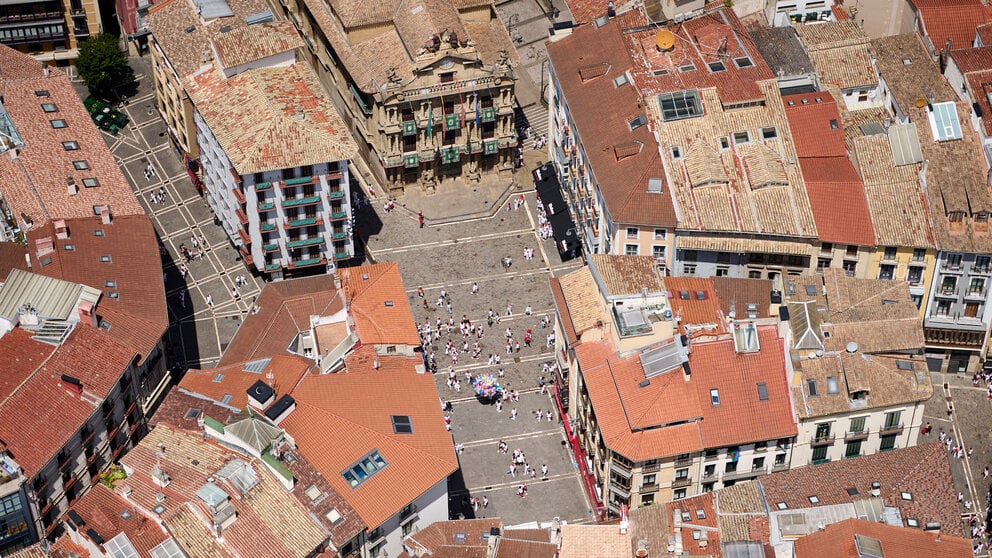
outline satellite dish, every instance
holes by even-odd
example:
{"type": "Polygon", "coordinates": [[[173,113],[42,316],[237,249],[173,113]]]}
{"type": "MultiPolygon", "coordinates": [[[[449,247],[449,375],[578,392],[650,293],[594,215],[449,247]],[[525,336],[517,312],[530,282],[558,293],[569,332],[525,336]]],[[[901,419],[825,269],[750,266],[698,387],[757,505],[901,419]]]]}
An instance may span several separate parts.
{"type": "Polygon", "coordinates": [[[918,108],[922,108],[926,106],[927,102],[926,100],[922,98],[918,98],[915,102],[915,107],[918,108]]]}
{"type": "Polygon", "coordinates": [[[656,45],[659,50],[666,51],[674,47],[675,39],[674,34],[670,31],[666,29],[662,29],[657,32],[655,39],[656,45]]]}
{"type": "Polygon", "coordinates": [[[858,351],[858,345],[856,342],[852,341],[846,345],[846,351],[849,353],[854,353],[858,351]]]}

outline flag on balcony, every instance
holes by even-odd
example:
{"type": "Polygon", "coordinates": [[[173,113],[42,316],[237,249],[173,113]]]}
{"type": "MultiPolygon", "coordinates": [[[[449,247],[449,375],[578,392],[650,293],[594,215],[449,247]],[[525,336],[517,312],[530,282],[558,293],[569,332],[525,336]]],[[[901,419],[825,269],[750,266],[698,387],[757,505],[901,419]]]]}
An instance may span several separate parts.
{"type": "Polygon", "coordinates": [[[432,104],[428,101],[428,113],[427,130],[427,134],[429,138],[433,138],[432,113],[432,104]]]}
{"type": "Polygon", "coordinates": [[[461,91],[459,88],[459,96],[460,110],[461,108],[460,115],[460,127],[465,128],[465,105],[463,96],[461,91]]]}
{"type": "Polygon", "coordinates": [[[732,462],[736,463],[739,461],[741,452],[739,448],[733,452],[732,458],[732,462]]]}
{"type": "Polygon", "coordinates": [[[475,105],[476,125],[477,129],[481,127],[481,122],[480,105],[478,95],[479,94],[475,94],[475,105]]]}

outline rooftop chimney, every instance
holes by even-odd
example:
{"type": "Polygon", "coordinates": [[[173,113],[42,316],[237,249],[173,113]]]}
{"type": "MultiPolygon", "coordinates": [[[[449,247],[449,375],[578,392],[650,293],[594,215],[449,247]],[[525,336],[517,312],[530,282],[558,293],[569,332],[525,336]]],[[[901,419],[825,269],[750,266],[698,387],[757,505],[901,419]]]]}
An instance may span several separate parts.
{"type": "Polygon", "coordinates": [[[74,195],[78,194],[79,188],[71,174],[66,176],[66,180],[67,190],[69,195],[74,195]]]}
{"type": "Polygon", "coordinates": [[[78,306],[78,314],[81,322],[89,325],[95,328],[99,326],[99,320],[96,311],[96,306],[94,303],[86,301],[81,301],[78,306]]]}
{"type": "Polygon", "coordinates": [[[64,240],[69,238],[69,232],[68,228],[64,219],[59,219],[53,223],[55,230],[57,239],[64,240]]]}
{"type": "Polygon", "coordinates": [[[112,222],[112,216],[111,209],[109,205],[102,205],[100,211],[100,213],[102,224],[106,225],[110,225],[112,222]]]}

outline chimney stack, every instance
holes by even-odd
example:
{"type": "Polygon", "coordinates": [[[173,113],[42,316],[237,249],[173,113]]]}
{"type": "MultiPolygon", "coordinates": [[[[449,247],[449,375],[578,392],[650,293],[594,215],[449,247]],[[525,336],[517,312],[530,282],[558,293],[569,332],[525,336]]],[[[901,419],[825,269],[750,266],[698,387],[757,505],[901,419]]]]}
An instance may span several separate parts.
{"type": "Polygon", "coordinates": [[[100,213],[102,224],[106,225],[110,225],[112,222],[112,216],[111,209],[109,205],[102,205],[100,211],[100,213]]]}

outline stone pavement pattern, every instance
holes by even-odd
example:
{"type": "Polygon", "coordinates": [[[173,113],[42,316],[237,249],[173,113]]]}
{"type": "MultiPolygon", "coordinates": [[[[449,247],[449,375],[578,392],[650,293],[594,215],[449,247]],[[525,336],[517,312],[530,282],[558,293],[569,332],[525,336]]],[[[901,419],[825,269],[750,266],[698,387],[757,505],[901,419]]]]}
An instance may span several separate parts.
{"type": "MultiPolygon", "coordinates": [[[[155,108],[154,87],[148,58],[131,57],[130,62],[138,78],[138,91],[122,109],[132,121],[116,137],[104,132],[104,138],[146,210],[166,251],[163,261],[170,326],[167,336],[167,353],[174,367],[209,367],[215,364],[234,335],[263,283],[247,270],[223,229],[214,222],[214,214],[205,200],[200,198],[182,166],[181,158],[168,141],[166,127],[155,108]],[[184,280],[178,269],[183,259],[178,249],[182,243],[191,248],[192,234],[205,236],[207,243],[205,250],[188,264],[189,273],[184,280]],[[232,297],[231,290],[240,275],[248,282],[238,290],[238,298],[232,297]],[[160,203],[151,203],[151,195],[161,189],[165,191],[165,199],[160,203]],[[146,179],[143,171],[150,162],[155,170],[155,175],[146,179]],[[206,303],[207,296],[212,296],[213,308],[206,303]],[[180,294],[185,291],[183,304],[180,294]]],[[[78,93],[83,99],[89,94],[81,83],[76,83],[78,93]]]]}

